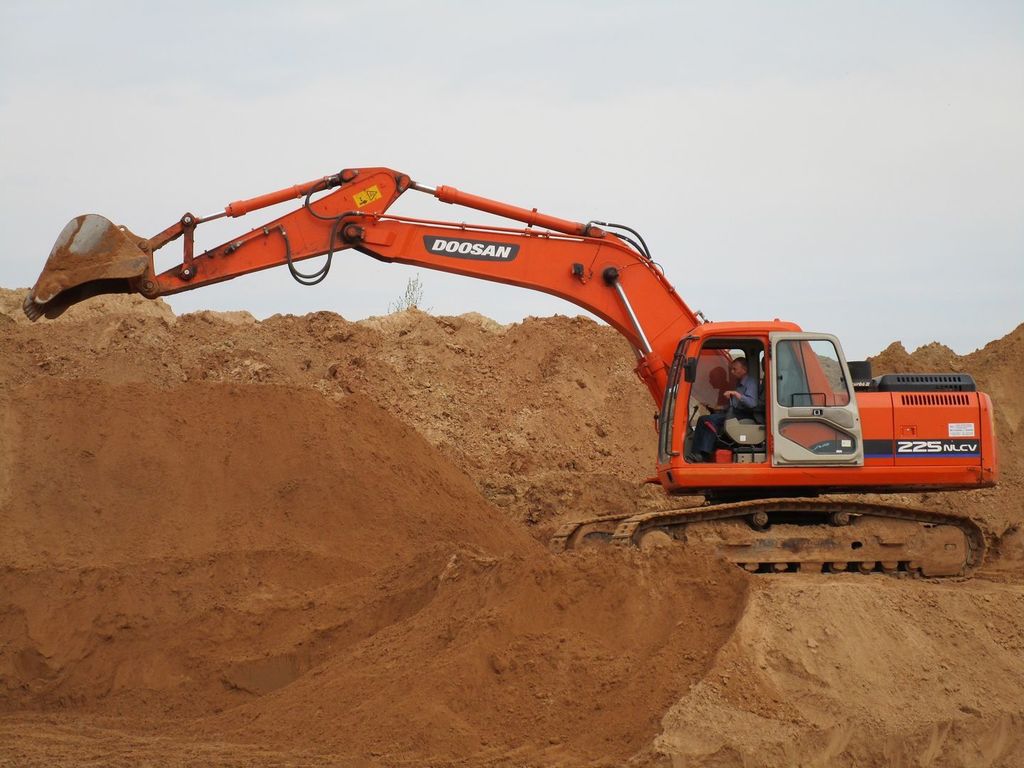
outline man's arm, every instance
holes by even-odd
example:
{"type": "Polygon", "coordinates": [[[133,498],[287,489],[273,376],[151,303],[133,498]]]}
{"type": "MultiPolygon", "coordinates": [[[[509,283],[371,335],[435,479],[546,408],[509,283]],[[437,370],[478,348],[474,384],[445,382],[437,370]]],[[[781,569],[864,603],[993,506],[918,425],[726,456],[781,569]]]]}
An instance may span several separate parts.
{"type": "Polygon", "coordinates": [[[748,375],[740,385],[740,395],[739,400],[742,405],[751,409],[755,409],[758,404],[758,387],[756,382],[753,377],[748,375]]]}
{"type": "Polygon", "coordinates": [[[723,394],[730,398],[736,398],[737,405],[741,405],[752,410],[757,408],[758,402],[757,386],[751,377],[747,376],[741,381],[736,390],[732,390],[723,394]]]}

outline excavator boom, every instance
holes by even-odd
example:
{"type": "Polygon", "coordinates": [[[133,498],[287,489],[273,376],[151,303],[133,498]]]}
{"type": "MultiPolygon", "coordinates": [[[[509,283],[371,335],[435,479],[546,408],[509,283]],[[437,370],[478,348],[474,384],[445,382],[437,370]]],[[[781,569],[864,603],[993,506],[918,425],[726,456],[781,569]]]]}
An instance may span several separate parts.
{"type": "Polygon", "coordinates": [[[542,291],[564,298],[605,320],[627,338],[639,358],[637,371],[660,406],[664,392],[667,364],[679,339],[700,322],[647,253],[641,239],[612,233],[597,225],[564,219],[463,192],[451,186],[429,187],[413,183],[408,175],[384,168],[351,169],[254,198],[232,202],[213,216],[199,217],[187,212],[177,223],[148,240],[93,214],[76,218],[62,232],[37,283],[26,298],[24,311],[32,319],[56,316],[72,304],[98,294],[134,292],[152,298],[182,292],[284,264],[297,281],[309,285],[322,281],[337,254],[349,248],[387,262],[404,263],[542,291]],[[440,201],[525,223],[519,228],[410,218],[387,214],[392,204],[408,189],[433,195],[440,201]],[[202,223],[225,216],[237,217],[265,207],[301,197],[302,207],[202,253],[194,254],[194,231],[202,223]],[[152,254],[178,237],[183,239],[182,263],[156,274],[152,254]],[[303,272],[297,264],[320,255],[327,259],[319,269],[303,272]]]}

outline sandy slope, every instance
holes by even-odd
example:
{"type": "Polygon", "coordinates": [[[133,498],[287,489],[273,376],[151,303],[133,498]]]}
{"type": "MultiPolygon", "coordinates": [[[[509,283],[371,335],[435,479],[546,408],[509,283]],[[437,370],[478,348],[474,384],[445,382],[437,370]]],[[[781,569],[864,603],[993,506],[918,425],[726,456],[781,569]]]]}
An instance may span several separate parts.
{"type": "Polygon", "coordinates": [[[682,764],[764,766],[790,765],[911,766],[1018,765],[1024,757],[1024,664],[1024,588],[1020,584],[995,586],[978,579],[964,584],[933,584],[844,575],[823,585],[821,579],[798,575],[791,579],[759,582],[732,637],[719,652],[710,672],[667,713],[657,747],[664,753],[685,759],[682,764]]]}
{"type": "Polygon", "coordinates": [[[981,576],[966,582],[900,581],[881,576],[755,577],[676,549],[549,555],[541,542],[564,517],[665,504],[652,488],[636,484],[654,466],[650,400],[629,369],[629,352],[612,331],[583,319],[547,318],[504,327],[478,316],[436,318],[414,312],[356,323],[325,313],[256,322],[243,314],[174,316],[165,306],[121,297],[81,305],[55,324],[30,326],[18,316],[19,294],[0,291],[0,701],[0,765],[374,765],[580,765],[636,763],[665,765],[1010,766],[1024,763],[1024,646],[1024,519],[1014,391],[1024,328],[962,359],[934,344],[911,355],[895,344],[874,360],[878,370],[971,370],[996,400],[1004,477],[995,491],[909,500],[974,513],[986,528],[995,554],[981,576]]]}

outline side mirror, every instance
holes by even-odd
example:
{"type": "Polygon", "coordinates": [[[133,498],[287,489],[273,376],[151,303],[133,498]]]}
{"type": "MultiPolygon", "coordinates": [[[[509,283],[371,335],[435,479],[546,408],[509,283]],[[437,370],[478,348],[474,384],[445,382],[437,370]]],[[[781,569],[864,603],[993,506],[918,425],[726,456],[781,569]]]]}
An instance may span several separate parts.
{"type": "Polygon", "coordinates": [[[870,385],[873,377],[872,372],[872,367],[870,361],[848,361],[849,372],[855,389],[867,389],[870,385]]]}
{"type": "Polygon", "coordinates": [[[691,383],[695,382],[696,379],[697,365],[698,360],[695,356],[687,359],[684,363],[684,377],[686,382],[691,383]]]}

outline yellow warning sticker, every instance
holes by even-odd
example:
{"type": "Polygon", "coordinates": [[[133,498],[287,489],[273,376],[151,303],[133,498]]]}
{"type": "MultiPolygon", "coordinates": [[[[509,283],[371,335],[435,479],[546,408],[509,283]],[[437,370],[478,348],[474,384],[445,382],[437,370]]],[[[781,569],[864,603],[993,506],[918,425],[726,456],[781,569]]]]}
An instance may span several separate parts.
{"type": "Polygon", "coordinates": [[[380,190],[376,184],[368,188],[354,194],[354,201],[357,207],[361,208],[383,197],[380,190]]]}

